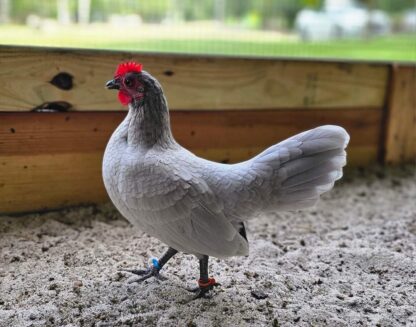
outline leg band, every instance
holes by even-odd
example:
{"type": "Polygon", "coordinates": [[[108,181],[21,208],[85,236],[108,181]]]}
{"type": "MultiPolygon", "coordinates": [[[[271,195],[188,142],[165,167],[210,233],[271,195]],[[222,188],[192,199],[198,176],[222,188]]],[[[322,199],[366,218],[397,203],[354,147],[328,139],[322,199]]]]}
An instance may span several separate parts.
{"type": "Polygon", "coordinates": [[[204,288],[204,287],[213,286],[217,284],[214,278],[207,278],[209,279],[205,282],[200,279],[199,278],[198,283],[199,287],[204,288]]]}
{"type": "Polygon", "coordinates": [[[153,266],[157,269],[160,269],[159,260],[156,258],[154,257],[149,259],[149,264],[153,266]]]}

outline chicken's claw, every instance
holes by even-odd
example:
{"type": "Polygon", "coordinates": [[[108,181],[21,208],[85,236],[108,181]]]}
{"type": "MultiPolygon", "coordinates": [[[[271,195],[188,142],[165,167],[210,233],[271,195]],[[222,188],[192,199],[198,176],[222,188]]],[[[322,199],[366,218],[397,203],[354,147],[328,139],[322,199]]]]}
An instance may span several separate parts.
{"type": "Polygon", "coordinates": [[[210,294],[209,293],[214,287],[221,286],[221,284],[216,282],[214,278],[209,278],[207,282],[203,283],[200,279],[198,282],[199,286],[194,288],[188,288],[186,289],[190,292],[196,293],[196,295],[189,301],[188,302],[201,298],[211,298],[210,294]]]}
{"type": "Polygon", "coordinates": [[[155,277],[155,278],[160,280],[164,280],[167,278],[160,274],[161,267],[159,266],[158,261],[155,257],[150,260],[151,263],[147,269],[120,269],[120,271],[125,272],[126,272],[140,276],[142,277],[138,279],[131,280],[128,282],[129,284],[134,283],[139,283],[144,281],[151,277],[155,277]]]}

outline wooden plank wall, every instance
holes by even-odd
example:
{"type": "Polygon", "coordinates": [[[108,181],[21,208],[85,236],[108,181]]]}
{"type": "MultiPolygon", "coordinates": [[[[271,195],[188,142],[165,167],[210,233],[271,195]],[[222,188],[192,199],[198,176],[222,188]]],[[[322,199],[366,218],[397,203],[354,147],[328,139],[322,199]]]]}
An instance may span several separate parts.
{"type": "Polygon", "coordinates": [[[411,162],[416,163],[416,66],[402,66],[394,65],[389,98],[386,132],[385,155],[385,161],[390,164],[399,164],[405,162],[411,162]]]}
{"type": "MultiPolygon", "coordinates": [[[[0,126],[0,211],[28,211],[60,207],[75,203],[100,202],[107,198],[101,180],[101,160],[106,143],[112,132],[124,116],[125,112],[89,112],[43,113],[28,112],[24,113],[1,113],[0,126]]],[[[356,163],[372,161],[377,155],[378,129],[380,125],[380,113],[376,110],[363,110],[348,109],[340,111],[304,110],[274,110],[266,111],[259,115],[258,111],[226,111],[219,114],[203,111],[172,111],[173,132],[178,142],[201,156],[221,162],[233,162],[247,159],[272,144],[298,132],[320,124],[337,123],[351,130],[355,130],[349,153],[349,160],[356,163]]]]}
{"type": "Polygon", "coordinates": [[[172,110],[207,110],[321,108],[333,109],[342,108],[379,108],[383,106],[388,70],[387,65],[377,64],[339,63],[256,59],[223,58],[170,55],[157,55],[81,50],[59,50],[34,48],[0,47],[0,81],[3,85],[0,89],[0,110],[27,111],[53,101],[67,102],[72,110],[88,110],[96,111],[122,109],[113,93],[104,90],[104,83],[111,78],[116,67],[121,61],[134,60],[143,63],[144,69],[152,73],[162,84],[172,110]],[[58,74],[64,72],[72,76],[73,86],[67,90],[60,89],[49,82],[58,74]]]}
{"type": "MultiPolygon", "coordinates": [[[[377,161],[382,150],[381,146],[384,135],[387,148],[390,137],[383,132],[386,121],[386,92],[390,84],[390,66],[386,64],[299,61],[159,55],[96,51],[6,47],[0,47],[0,125],[0,212],[8,212],[42,210],[83,203],[94,203],[108,200],[101,180],[101,163],[104,147],[113,130],[125,115],[125,110],[118,104],[115,93],[104,89],[105,82],[110,79],[118,63],[127,60],[135,60],[143,63],[145,69],[157,77],[163,86],[171,109],[173,132],[179,142],[197,154],[212,160],[230,163],[246,159],[268,146],[300,131],[323,124],[338,124],[345,127],[352,136],[348,151],[350,165],[367,165],[377,161]],[[70,112],[50,113],[31,112],[38,107],[67,108],[70,112]]],[[[393,126],[389,126],[389,135],[395,132],[393,126]]],[[[392,105],[400,100],[389,98],[392,105]]]]}

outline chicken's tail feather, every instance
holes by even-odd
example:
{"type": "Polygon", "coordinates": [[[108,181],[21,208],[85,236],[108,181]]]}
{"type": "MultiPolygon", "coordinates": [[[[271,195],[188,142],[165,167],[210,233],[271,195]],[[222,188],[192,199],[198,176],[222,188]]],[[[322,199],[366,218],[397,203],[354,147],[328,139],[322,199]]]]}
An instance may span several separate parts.
{"type": "Polygon", "coordinates": [[[330,190],[333,186],[335,181],[342,177],[342,168],[346,163],[346,154],[345,149],[349,141],[349,136],[345,129],[338,126],[326,125],[299,134],[269,148],[254,158],[253,163],[263,167],[265,172],[271,170],[272,178],[269,200],[265,205],[269,210],[296,210],[314,205],[321,194],[330,190]]]}

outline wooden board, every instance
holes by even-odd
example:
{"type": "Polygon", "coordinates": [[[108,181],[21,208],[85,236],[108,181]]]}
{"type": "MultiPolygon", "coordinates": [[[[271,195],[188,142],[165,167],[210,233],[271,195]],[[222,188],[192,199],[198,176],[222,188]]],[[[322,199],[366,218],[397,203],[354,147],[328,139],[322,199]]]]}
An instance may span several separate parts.
{"type": "MultiPolygon", "coordinates": [[[[0,113],[0,212],[17,212],[43,210],[84,203],[94,203],[106,201],[107,197],[101,179],[101,163],[103,150],[112,132],[124,116],[125,112],[72,112],[70,113],[0,113]]],[[[350,165],[364,165],[377,160],[382,110],[363,108],[362,109],[328,110],[288,110],[204,112],[194,111],[177,111],[172,113],[173,133],[179,142],[197,154],[212,160],[223,162],[234,162],[247,159],[265,148],[298,132],[323,124],[338,124],[345,127],[351,133],[351,142],[348,151],[350,165]]]]}
{"type": "Polygon", "coordinates": [[[392,72],[392,83],[388,111],[387,127],[385,149],[385,161],[390,164],[398,164],[411,162],[416,163],[416,66],[394,66],[392,72]]]}
{"type": "MultiPolygon", "coordinates": [[[[219,149],[224,148],[230,149],[266,147],[297,133],[316,126],[329,123],[342,125],[354,135],[350,143],[354,146],[377,146],[379,136],[377,131],[380,123],[381,110],[360,109],[335,111],[327,110],[300,110],[234,111],[218,112],[176,111],[171,113],[171,122],[175,138],[184,146],[193,150],[219,149]]],[[[28,155],[48,153],[93,152],[102,151],[112,132],[125,116],[125,112],[72,112],[68,113],[0,113],[0,155],[28,155]]],[[[228,158],[215,158],[221,161],[228,158]]]]}
{"type": "Polygon", "coordinates": [[[152,54],[83,50],[0,46],[0,111],[29,111],[46,103],[59,101],[68,103],[70,110],[113,110],[121,108],[115,93],[104,89],[105,82],[111,78],[116,67],[122,61],[135,60],[143,63],[145,69],[157,77],[163,86],[171,109],[176,110],[211,110],[328,108],[332,109],[349,108],[379,108],[383,106],[388,74],[388,64],[320,62],[260,59],[216,58],[211,57],[152,54]],[[73,76],[73,87],[68,90],[63,90],[49,83],[57,74],[65,72],[73,76]]]}
{"type": "Polygon", "coordinates": [[[47,210],[75,205],[93,203],[99,203],[107,200],[107,195],[103,185],[100,170],[102,158],[102,152],[80,153],[68,153],[31,155],[17,156],[0,156],[0,213],[15,212],[23,212],[47,210]]]}

